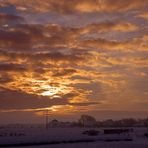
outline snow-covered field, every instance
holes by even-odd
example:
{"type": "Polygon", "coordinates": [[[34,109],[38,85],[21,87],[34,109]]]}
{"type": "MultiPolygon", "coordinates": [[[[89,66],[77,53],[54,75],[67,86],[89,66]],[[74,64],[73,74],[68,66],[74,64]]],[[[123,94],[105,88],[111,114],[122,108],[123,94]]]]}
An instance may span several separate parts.
{"type": "Polygon", "coordinates": [[[99,132],[99,134],[95,136],[86,135],[81,133],[87,130],[89,130],[92,128],[75,128],[77,127],[69,128],[49,128],[48,130],[42,127],[38,128],[37,127],[33,128],[26,127],[26,128],[22,127],[22,128],[5,127],[0,129],[0,147],[4,147],[10,145],[14,148],[19,145],[19,147],[24,146],[28,148],[80,148],[99,148],[97,147],[106,148],[148,148],[148,137],[144,136],[144,133],[148,132],[148,128],[134,128],[133,132],[120,134],[104,134],[103,129],[104,128],[98,128],[94,130],[100,131],[99,132]]]}

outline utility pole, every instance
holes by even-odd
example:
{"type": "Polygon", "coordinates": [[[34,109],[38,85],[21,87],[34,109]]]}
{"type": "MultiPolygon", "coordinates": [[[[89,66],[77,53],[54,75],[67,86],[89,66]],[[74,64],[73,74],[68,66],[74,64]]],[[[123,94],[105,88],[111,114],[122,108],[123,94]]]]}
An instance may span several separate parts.
{"type": "Polygon", "coordinates": [[[48,110],[49,109],[45,110],[45,126],[47,130],[48,128],[48,117],[49,113],[48,110]]]}

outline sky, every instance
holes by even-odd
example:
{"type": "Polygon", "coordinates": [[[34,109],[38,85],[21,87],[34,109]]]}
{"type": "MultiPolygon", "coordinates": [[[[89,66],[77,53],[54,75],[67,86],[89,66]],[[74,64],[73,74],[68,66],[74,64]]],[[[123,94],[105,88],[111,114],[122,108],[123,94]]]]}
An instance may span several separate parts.
{"type": "Polygon", "coordinates": [[[148,117],[148,0],[0,0],[0,123],[6,123],[43,122],[45,110],[48,110],[50,118],[56,118],[60,120],[75,120],[82,114],[89,114],[94,116],[98,119],[105,119],[110,118],[115,119],[131,117],[138,118],[148,117]]]}

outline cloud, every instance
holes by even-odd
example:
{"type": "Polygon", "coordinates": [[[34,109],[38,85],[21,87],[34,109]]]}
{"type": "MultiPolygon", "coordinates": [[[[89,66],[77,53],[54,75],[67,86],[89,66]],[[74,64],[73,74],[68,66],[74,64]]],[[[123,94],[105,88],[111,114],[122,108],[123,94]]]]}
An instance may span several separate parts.
{"type": "MultiPolygon", "coordinates": [[[[147,95],[146,90],[147,66],[147,51],[148,47],[147,24],[145,20],[140,18],[144,15],[148,1],[134,0],[84,0],[80,1],[76,0],[63,0],[59,1],[51,0],[46,0],[43,2],[40,0],[32,0],[28,1],[18,0],[8,0],[0,1],[0,77],[0,108],[4,110],[10,110],[12,109],[22,111],[49,108],[54,108],[51,112],[57,109],[60,113],[61,110],[66,113],[80,113],[80,111],[92,111],[98,109],[129,110],[131,105],[136,105],[135,111],[138,107],[139,102],[144,102],[147,95]]],[[[142,103],[138,108],[142,109],[142,103]]]]}
{"type": "Polygon", "coordinates": [[[72,46],[76,43],[72,41],[74,41],[77,35],[78,30],[73,28],[69,28],[63,27],[56,25],[50,24],[46,26],[42,25],[32,24],[31,25],[27,24],[17,24],[17,25],[10,27],[12,26],[9,26],[5,29],[1,29],[0,32],[0,39],[1,47],[9,49],[12,48],[10,49],[21,51],[21,50],[28,51],[32,48],[36,49],[41,48],[39,49],[45,48],[49,49],[56,48],[63,48],[72,46]]]}
{"type": "Polygon", "coordinates": [[[55,72],[53,76],[59,77],[62,76],[67,76],[65,75],[70,76],[70,75],[75,73],[78,72],[74,69],[60,69],[62,70],[57,70],[59,71],[55,72]]]}
{"type": "Polygon", "coordinates": [[[52,52],[54,53],[50,52],[52,53],[42,53],[36,54],[31,57],[34,59],[38,59],[43,60],[44,59],[45,60],[58,61],[56,62],[61,61],[71,61],[72,63],[73,60],[78,61],[84,60],[84,57],[79,54],[79,55],[75,53],[65,54],[58,52],[52,52]]]}
{"type": "Polygon", "coordinates": [[[14,5],[11,5],[9,4],[5,1],[5,2],[3,0],[0,0],[1,3],[0,3],[0,13],[2,13],[2,14],[6,14],[11,16],[14,16],[17,15],[18,13],[15,6],[14,5]],[[6,3],[5,2],[6,2],[6,3]]]}
{"type": "Polygon", "coordinates": [[[25,21],[22,17],[8,14],[0,13],[0,26],[6,27],[4,26],[10,26],[18,24],[25,22],[25,21]]]}
{"type": "Polygon", "coordinates": [[[13,80],[9,77],[5,76],[0,76],[0,83],[3,84],[11,82],[13,80]]]}
{"type": "Polygon", "coordinates": [[[67,100],[68,99],[62,99],[60,98],[50,100],[50,98],[46,97],[28,94],[24,93],[20,91],[4,90],[3,89],[0,93],[1,98],[0,101],[0,108],[3,109],[28,109],[43,108],[50,107],[54,105],[63,105],[68,103],[67,100]]]}
{"type": "Polygon", "coordinates": [[[147,51],[147,48],[148,46],[146,42],[145,43],[146,37],[142,37],[144,38],[134,38],[133,40],[129,41],[128,40],[126,41],[109,40],[108,40],[100,38],[96,39],[87,39],[81,40],[80,45],[80,46],[84,46],[88,48],[96,48],[96,50],[102,50],[100,49],[109,50],[124,51],[124,52],[127,51],[131,51],[131,52],[136,50],[137,51],[147,51]]]}
{"type": "Polygon", "coordinates": [[[147,20],[148,18],[148,12],[143,12],[139,14],[135,17],[139,17],[147,20]]]}
{"type": "Polygon", "coordinates": [[[22,72],[26,70],[25,66],[23,65],[16,64],[8,63],[0,63],[0,71],[13,71],[22,72]]]}
{"type": "Polygon", "coordinates": [[[132,24],[128,22],[105,22],[103,23],[93,24],[87,25],[87,26],[80,29],[80,31],[82,34],[91,33],[98,33],[112,31],[117,31],[126,32],[130,32],[138,30],[138,26],[137,26],[134,24],[132,24]]]}
{"type": "Polygon", "coordinates": [[[82,102],[78,103],[69,103],[69,105],[76,106],[88,106],[92,105],[101,104],[100,102],[82,102]]]}
{"type": "Polygon", "coordinates": [[[67,94],[62,97],[58,98],[51,99],[50,97],[34,95],[32,94],[27,94],[21,91],[17,91],[5,89],[1,89],[3,90],[0,90],[0,97],[1,95],[0,104],[0,109],[1,111],[10,110],[10,111],[13,110],[27,111],[27,109],[31,111],[32,110],[38,109],[49,108],[56,105],[63,105],[80,106],[87,106],[92,105],[97,103],[95,102],[86,102],[74,103],[70,103],[68,100],[70,96],[71,98],[71,94],[67,94]]]}
{"type": "Polygon", "coordinates": [[[90,48],[102,49],[111,50],[124,50],[125,45],[128,45],[128,42],[122,42],[124,43],[116,41],[112,41],[104,39],[98,38],[100,39],[90,39],[86,40],[88,39],[81,41],[80,45],[83,46],[90,48]]]}
{"type": "Polygon", "coordinates": [[[119,12],[131,10],[135,9],[139,9],[146,6],[148,4],[147,0],[143,0],[142,2],[139,0],[128,0],[124,1],[120,0],[83,0],[79,1],[75,0],[69,1],[65,0],[57,1],[59,2],[52,0],[44,0],[44,2],[43,4],[40,0],[36,0],[35,2],[32,0],[31,0],[28,2],[27,3],[21,0],[6,0],[6,1],[2,3],[6,3],[13,4],[17,6],[18,10],[23,10],[27,11],[27,10],[31,11],[42,12],[46,12],[53,11],[61,13],[68,13],[81,12],[85,13],[96,12],[119,12]],[[115,5],[112,5],[113,4],[115,5]]]}
{"type": "Polygon", "coordinates": [[[0,38],[1,48],[4,47],[2,48],[7,48],[20,49],[29,48],[30,46],[30,38],[29,40],[30,36],[25,33],[24,33],[20,31],[12,31],[8,32],[10,31],[5,31],[1,30],[0,33],[0,38]],[[24,44],[25,43],[27,44],[24,44]]]}

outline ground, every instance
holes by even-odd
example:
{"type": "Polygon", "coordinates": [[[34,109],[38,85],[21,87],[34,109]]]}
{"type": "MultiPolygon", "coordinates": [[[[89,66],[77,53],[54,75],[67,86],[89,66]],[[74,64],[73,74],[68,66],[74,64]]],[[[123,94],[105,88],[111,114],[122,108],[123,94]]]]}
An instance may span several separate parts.
{"type": "Polygon", "coordinates": [[[42,127],[4,127],[0,129],[0,147],[6,147],[4,146],[9,145],[13,148],[14,148],[19,145],[19,147],[23,147],[24,146],[28,148],[85,148],[99,148],[97,147],[106,148],[148,148],[148,138],[144,135],[148,130],[147,128],[133,128],[133,131],[129,132],[130,133],[116,134],[107,135],[103,133],[103,128],[75,128],[77,127],[71,128],[52,128],[46,129],[42,127]],[[91,129],[99,131],[99,134],[95,136],[91,136],[82,134],[83,132],[89,130],[93,130],[91,129]]]}

